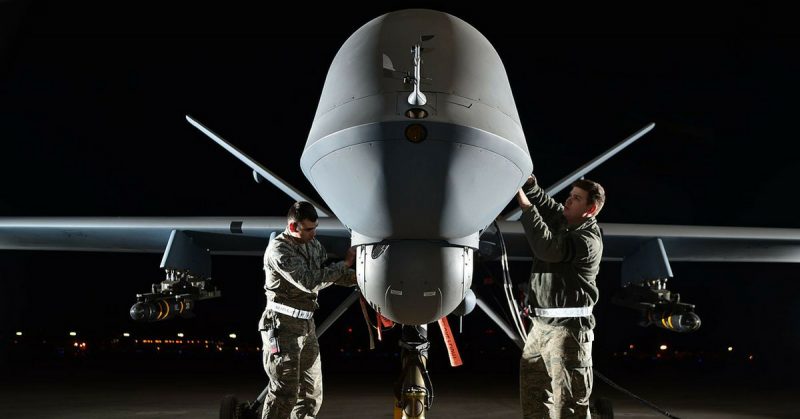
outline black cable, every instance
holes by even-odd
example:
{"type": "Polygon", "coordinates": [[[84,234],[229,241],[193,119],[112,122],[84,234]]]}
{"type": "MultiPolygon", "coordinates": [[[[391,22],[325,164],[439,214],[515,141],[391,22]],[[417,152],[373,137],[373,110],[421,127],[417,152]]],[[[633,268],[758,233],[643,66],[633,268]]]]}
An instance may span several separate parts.
{"type": "MultiPolygon", "coordinates": [[[[509,310],[508,306],[501,303],[494,291],[495,291],[495,287],[491,287],[489,294],[493,300],[499,308],[500,312],[503,316],[505,321],[510,324],[513,322],[508,311],[509,310]]],[[[498,282],[496,278],[487,267],[485,262],[481,260],[481,265],[492,280],[493,284],[500,284],[501,289],[503,287],[502,283],[498,282]]]]}
{"type": "Polygon", "coordinates": [[[513,320],[513,324],[516,328],[522,342],[526,341],[527,335],[526,331],[523,327],[522,320],[519,310],[519,305],[515,302],[513,284],[509,271],[509,265],[507,255],[507,251],[504,238],[496,220],[494,220],[493,223],[499,239],[501,250],[501,260],[504,282],[504,290],[506,298],[513,320]]]}
{"type": "Polygon", "coordinates": [[[625,394],[635,399],[660,413],[669,418],[676,419],[680,419],[661,408],[653,403],[638,396],[634,394],[628,390],[620,386],[609,379],[596,370],[593,370],[593,374],[612,387],[625,394]]]}

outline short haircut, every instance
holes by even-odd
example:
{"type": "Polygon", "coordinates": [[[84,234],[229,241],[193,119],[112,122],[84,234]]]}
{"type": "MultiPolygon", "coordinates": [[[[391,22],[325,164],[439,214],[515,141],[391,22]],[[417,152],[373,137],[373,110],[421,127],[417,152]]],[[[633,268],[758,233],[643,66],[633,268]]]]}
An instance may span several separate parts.
{"type": "Polygon", "coordinates": [[[291,206],[288,212],[287,217],[287,221],[293,223],[298,223],[304,220],[307,220],[312,222],[316,222],[318,218],[318,215],[315,208],[311,203],[304,201],[298,201],[291,206]]]}
{"type": "Polygon", "coordinates": [[[606,198],[604,188],[598,183],[594,181],[586,179],[580,179],[572,183],[572,187],[577,187],[588,192],[588,204],[596,204],[597,208],[595,215],[597,215],[603,207],[606,198]]]}

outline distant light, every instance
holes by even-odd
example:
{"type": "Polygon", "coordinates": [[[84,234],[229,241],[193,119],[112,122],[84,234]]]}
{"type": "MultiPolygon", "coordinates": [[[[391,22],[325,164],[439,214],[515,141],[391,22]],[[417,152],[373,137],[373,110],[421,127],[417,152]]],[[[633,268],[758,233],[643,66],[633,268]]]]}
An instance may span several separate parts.
{"type": "Polygon", "coordinates": [[[17,331],[19,332],[16,332],[16,336],[22,336],[23,333],[21,331],[17,331]]]}
{"type": "Polygon", "coordinates": [[[751,361],[755,358],[754,357],[753,355],[749,355],[748,359],[751,361]]]}
{"type": "Polygon", "coordinates": [[[733,351],[733,347],[731,346],[730,346],[727,348],[728,352],[732,352],[733,351]]]}
{"type": "Polygon", "coordinates": [[[130,333],[126,332],[124,332],[123,335],[123,337],[130,337],[130,333]]]}
{"type": "Polygon", "coordinates": [[[180,332],[177,334],[177,336],[182,338],[183,336],[184,338],[184,333],[180,332]]]}
{"type": "Polygon", "coordinates": [[[667,345],[663,345],[663,344],[658,348],[663,351],[668,349],[668,346],[667,345]]]}
{"type": "Polygon", "coordinates": [[[69,331],[69,336],[75,337],[76,335],[77,337],[77,333],[73,331],[71,331],[70,333],[69,331]]]}
{"type": "Polygon", "coordinates": [[[232,334],[229,334],[229,338],[234,339],[238,338],[236,337],[238,336],[234,333],[230,333],[232,334]]]}
{"type": "Polygon", "coordinates": [[[630,348],[631,350],[635,348],[634,344],[630,344],[629,346],[629,350],[630,348]]]}

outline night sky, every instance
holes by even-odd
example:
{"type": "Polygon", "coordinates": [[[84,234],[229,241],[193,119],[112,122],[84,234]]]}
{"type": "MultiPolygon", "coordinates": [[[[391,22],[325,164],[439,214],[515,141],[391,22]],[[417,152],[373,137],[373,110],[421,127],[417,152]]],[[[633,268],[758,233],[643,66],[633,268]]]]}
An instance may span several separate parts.
{"type": "MultiPolygon", "coordinates": [[[[779,10],[727,5],[728,9],[701,9],[691,3],[671,2],[659,8],[614,9],[609,6],[529,6],[529,13],[492,2],[479,8],[445,6],[428,2],[382,2],[364,9],[342,2],[318,8],[306,3],[266,8],[227,5],[171,7],[144,2],[113,2],[105,5],[10,2],[0,5],[0,142],[1,216],[282,216],[292,201],[272,186],[253,183],[250,170],[183,120],[188,113],[311,197],[317,197],[298,165],[330,62],[347,36],[370,19],[395,9],[419,6],[443,10],[469,22],[487,37],[504,61],[540,183],[553,183],[651,121],[656,130],[588,175],[606,186],[608,201],[599,219],[603,222],[800,228],[798,215],[796,116],[800,94],[800,40],[787,15],[779,10]]],[[[0,258],[0,334],[20,329],[52,333],[69,327],[109,335],[133,327],[127,313],[136,295],[162,279],[158,255],[2,251],[0,258]]],[[[689,347],[741,346],[766,355],[785,357],[800,345],[799,265],[676,263],[671,288],[696,307],[705,324],[696,334],[675,338],[689,347]],[[763,342],[778,342],[782,352],[763,342]]],[[[263,304],[261,260],[248,257],[215,257],[214,276],[221,282],[224,297],[194,319],[179,324],[198,333],[226,333],[228,329],[253,334],[263,304]]],[[[670,339],[664,331],[637,328],[633,314],[611,307],[608,298],[598,306],[598,349],[610,351],[626,346],[630,339],[670,339]]],[[[598,280],[605,299],[618,284],[619,264],[606,262],[598,280]]],[[[525,278],[529,264],[512,264],[515,280],[525,278]]],[[[341,291],[322,298],[323,309],[332,309],[341,291]]],[[[178,326],[154,325],[156,331],[178,326]]]]}

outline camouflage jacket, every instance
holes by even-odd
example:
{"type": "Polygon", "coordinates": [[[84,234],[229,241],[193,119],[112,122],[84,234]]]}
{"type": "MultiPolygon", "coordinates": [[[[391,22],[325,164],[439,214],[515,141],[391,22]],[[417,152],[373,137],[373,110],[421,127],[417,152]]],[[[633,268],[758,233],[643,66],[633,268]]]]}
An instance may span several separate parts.
{"type": "Polygon", "coordinates": [[[268,301],[272,301],[298,309],[309,311],[313,311],[318,308],[317,297],[319,290],[334,284],[353,287],[356,283],[355,271],[347,267],[343,261],[323,266],[328,257],[326,251],[316,238],[305,244],[299,244],[286,230],[273,239],[265,251],[264,260],[264,268],[266,275],[265,288],[268,301]]]}
{"type": "MultiPolygon", "coordinates": [[[[563,206],[548,196],[537,184],[524,186],[523,190],[533,205],[532,208],[524,210],[521,219],[526,236],[533,253],[533,261],[530,282],[531,294],[528,299],[532,307],[549,308],[578,307],[592,306],[598,302],[599,292],[595,280],[598,273],[603,249],[601,233],[595,218],[591,217],[578,226],[568,226],[563,213],[563,206]]],[[[563,318],[551,318],[537,317],[536,321],[542,322],[552,325],[560,325],[579,330],[592,330],[596,322],[592,315],[587,317],[563,318]]]]}

